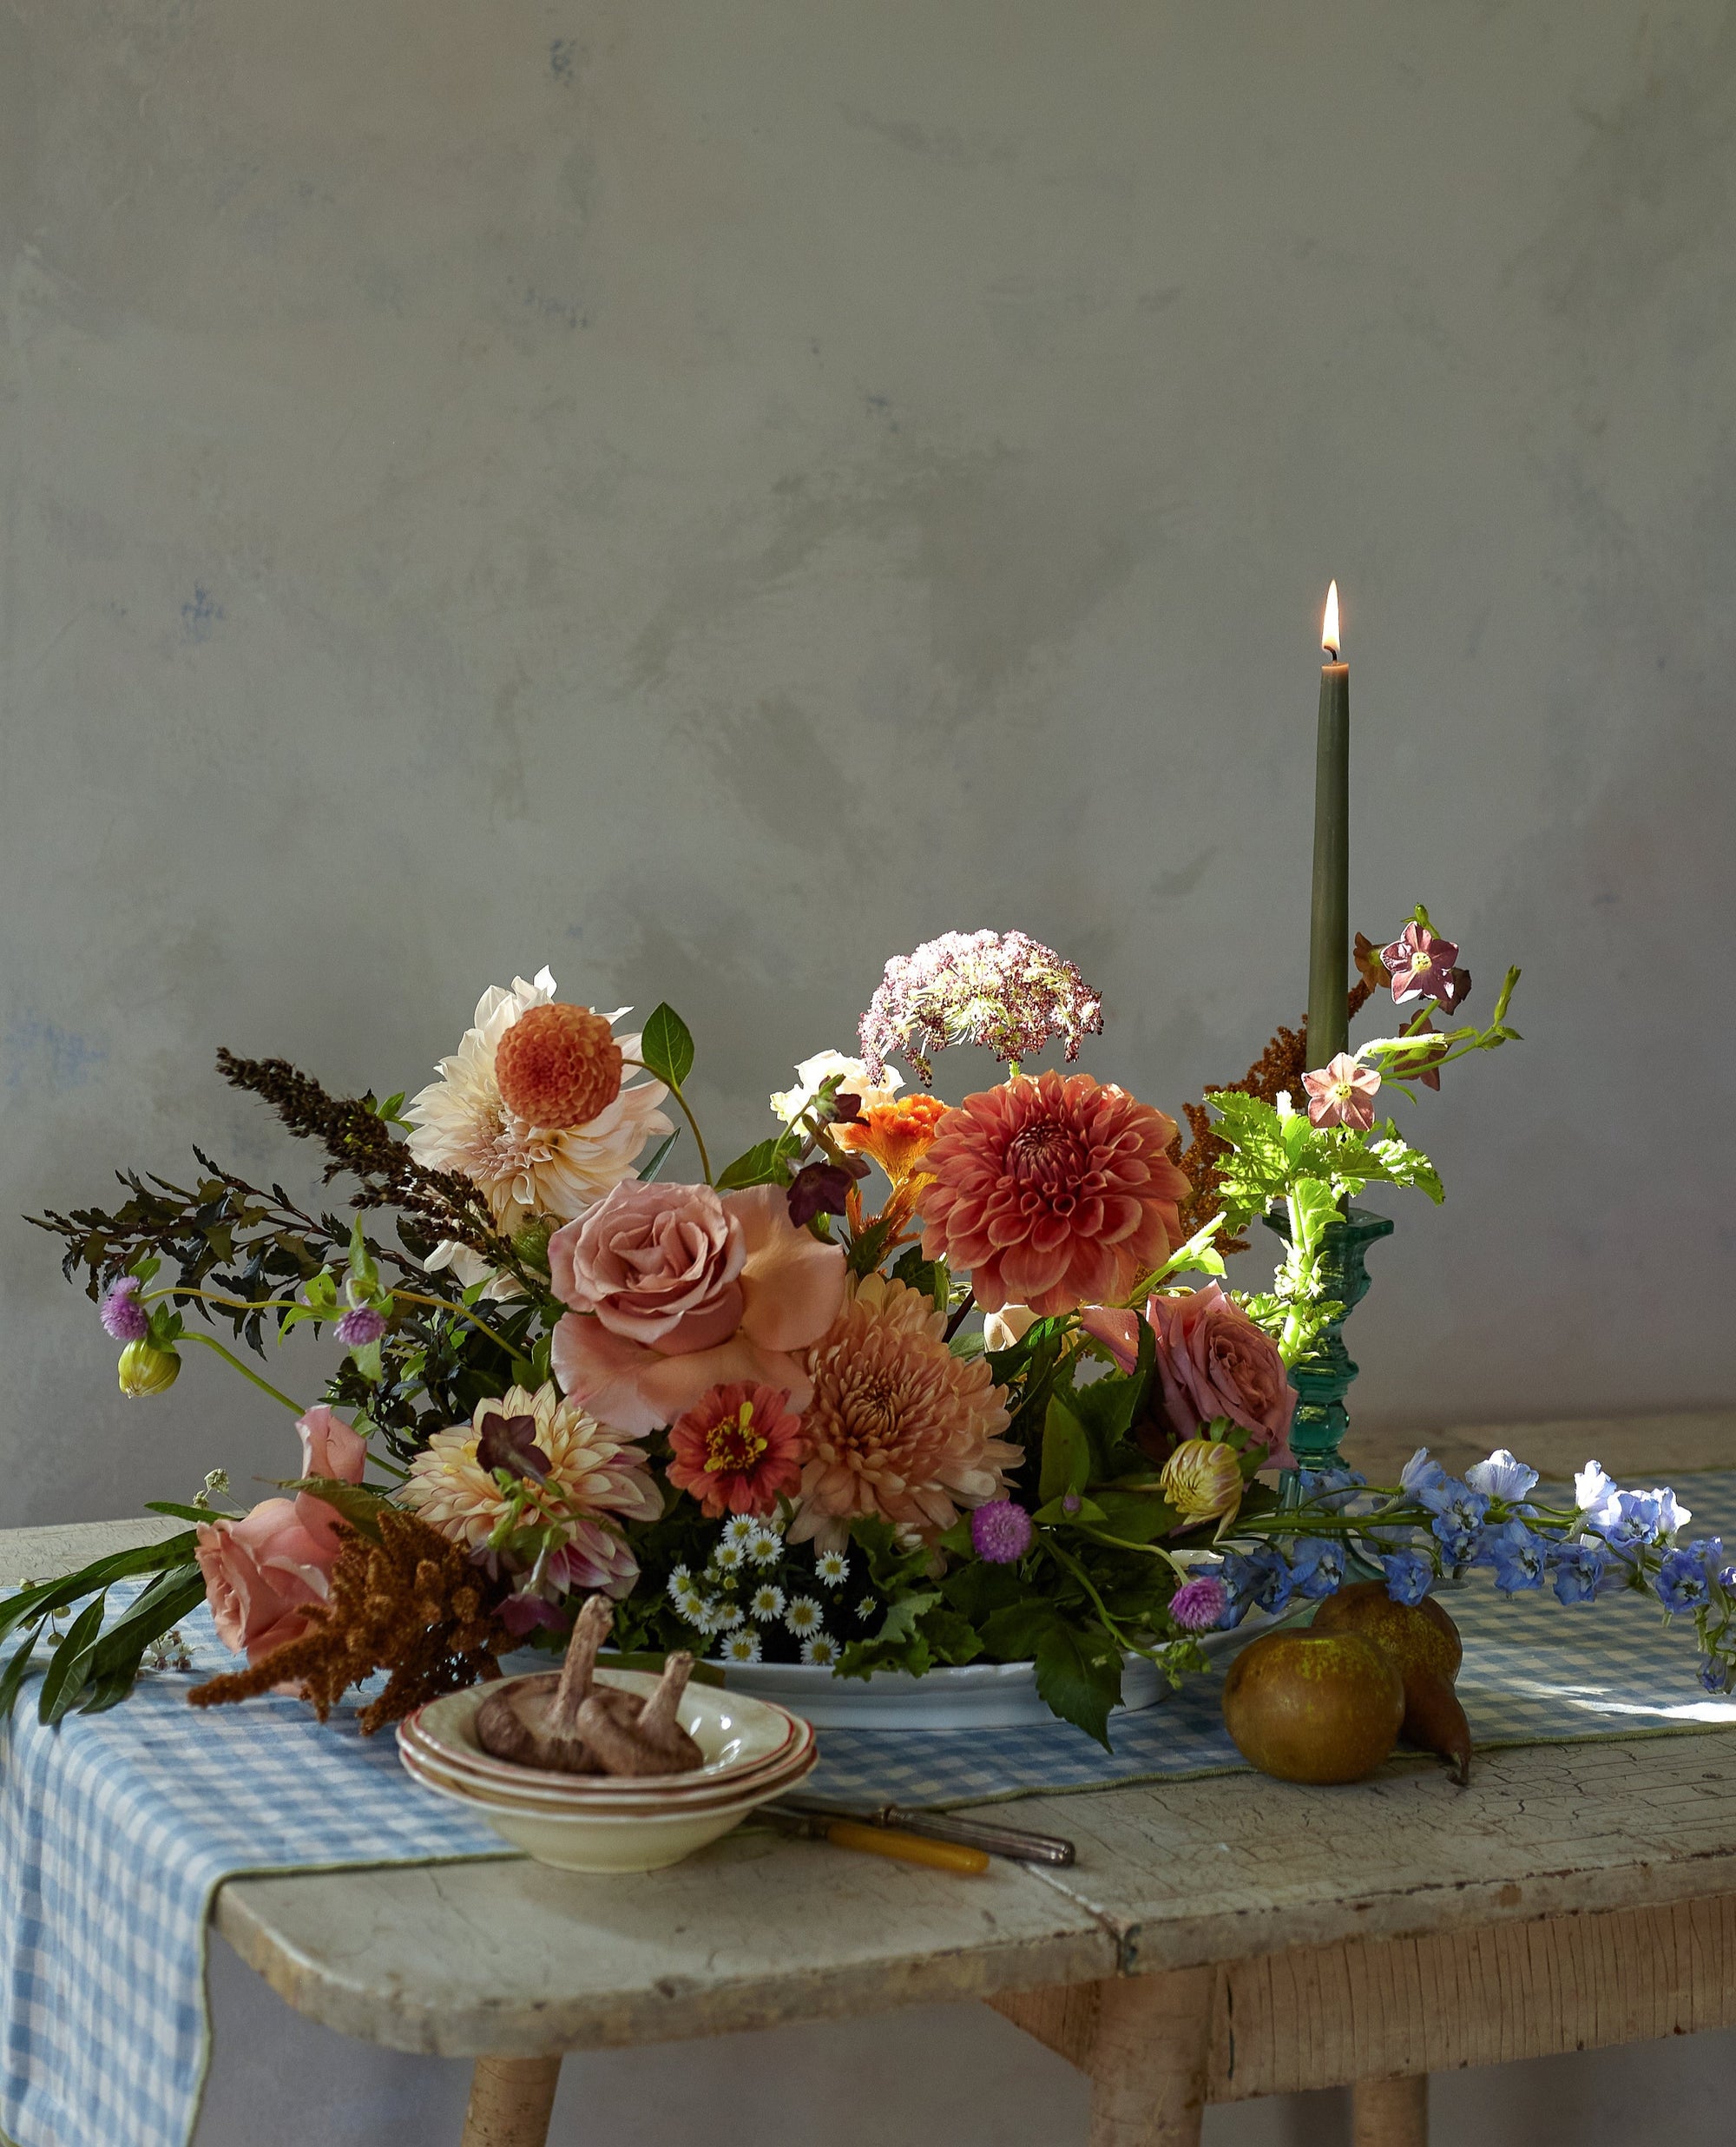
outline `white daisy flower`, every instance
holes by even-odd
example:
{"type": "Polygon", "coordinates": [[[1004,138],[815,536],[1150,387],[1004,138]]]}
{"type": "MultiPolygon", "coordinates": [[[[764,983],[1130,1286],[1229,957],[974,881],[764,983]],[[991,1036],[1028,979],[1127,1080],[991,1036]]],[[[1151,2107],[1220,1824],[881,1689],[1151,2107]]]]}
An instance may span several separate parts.
{"type": "Polygon", "coordinates": [[[819,1553],[816,1558],[816,1571],[820,1580],[830,1586],[841,1585],[848,1577],[850,1561],[842,1551],[828,1551],[819,1553]]]}
{"type": "Polygon", "coordinates": [[[691,1622],[698,1623],[707,1612],[707,1600],[702,1591],[688,1580],[679,1588],[671,1588],[671,1595],[678,1612],[691,1622]]]}
{"type": "Polygon", "coordinates": [[[837,1643],[824,1633],[818,1633],[804,1642],[801,1650],[801,1660],[804,1664],[835,1668],[838,1656],[837,1643]]]}
{"type": "Polygon", "coordinates": [[[783,1616],[786,1606],[786,1597],[782,1590],[768,1583],[758,1588],[750,1599],[750,1612],[754,1618],[762,1622],[778,1619],[783,1616]]]}
{"type": "Polygon", "coordinates": [[[743,1623],[745,1615],[740,1606],[734,1602],[724,1602],[713,1606],[713,1615],[714,1630],[723,1632],[732,1631],[743,1623]]]}
{"type": "Polygon", "coordinates": [[[878,1606],[876,1599],[871,1594],[864,1597],[857,1606],[856,1614],[858,1620],[866,1621],[876,1616],[878,1606]]]}
{"type": "Polygon", "coordinates": [[[719,1658],[724,1662],[742,1664],[756,1663],[761,1660],[761,1643],[759,1637],[753,1633],[744,1631],[731,1634],[721,1644],[718,1651],[719,1658]]]}
{"type": "Polygon", "coordinates": [[[683,1612],[701,1633],[709,1634],[721,1630],[721,1622],[717,1604],[714,1599],[697,1597],[692,1609],[683,1612]]]}
{"type": "Polygon", "coordinates": [[[667,1588],[667,1594],[679,1608],[684,1593],[691,1589],[692,1584],[689,1567],[682,1564],[674,1567],[669,1575],[667,1588]]]}
{"type": "Polygon", "coordinates": [[[762,1526],[746,1541],[745,1547],[746,1555],[755,1565],[764,1566],[776,1562],[783,1550],[782,1538],[776,1530],[762,1526]]]}
{"type": "Polygon", "coordinates": [[[713,1564],[720,1571],[727,1572],[740,1568],[743,1562],[743,1549],[738,1542],[727,1540],[719,1546],[713,1555],[713,1564]]]}
{"type": "Polygon", "coordinates": [[[784,1622],[787,1629],[799,1637],[819,1632],[822,1629],[823,1611],[819,1603],[810,1597],[801,1596],[791,1600],[784,1615],[784,1622]]]}
{"type": "Polygon", "coordinates": [[[727,1543],[742,1545],[749,1544],[759,1531],[758,1525],[752,1517],[743,1514],[733,1516],[722,1531],[720,1540],[727,1543]]]}

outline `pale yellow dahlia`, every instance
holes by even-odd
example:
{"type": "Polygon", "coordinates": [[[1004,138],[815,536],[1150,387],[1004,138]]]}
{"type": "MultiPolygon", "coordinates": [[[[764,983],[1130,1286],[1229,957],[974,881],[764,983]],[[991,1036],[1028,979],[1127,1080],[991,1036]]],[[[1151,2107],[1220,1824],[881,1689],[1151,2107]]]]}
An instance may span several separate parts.
{"type": "Polygon", "coordinates": [[[640,1569],[632,1551],[606,1521],[657,1519],[662,1505],[645,1452],[635,1439],[599,1423],[546,1384],[534,1393],[515,1386],[501,1399],[483,1401],[470,1424],[438,1432],[415,1460],[397,1499],[454,1543],[480,1552],[506,1511],[508,1502],[494,1472],[498,1466],[537,1490],[537,1511],[525,1520],[556,1522],[565,1537],[544,1564],[543,1591],[553,1597],[575,1588],[599,1590],[618,1598],[629,1593],[640,1569]]]}
{"type": "Polygon", "coordinates": [[[1020,1459],[1018,1450],[996,1437],[1009,1425],[1005,1391],[994,1384],[985,1361],[954,1357],[944,1340],[945,1320],[927,1294],[877,1274],[855,1282],[836,1323],[806,1358],[814,1393],[802,1421],[808,1453],[789,1540],[813,1539],[822,1550],[844,1547],[851,1519],[877,1516],[890,1519],[910,1537],[930,1542],[955,1521],[958,1511],[1003,1496],[1006,1472],[1020,1459]]]}
{"type": "MultiPolygon", "coordinates": [[[[672,1123],[659,1109],[667,1091],[654,1080],[626,1086],[588,1123],[551,1129],[538,1127],[510,1112],[503,1100],[496,1072],[496,1055],[505,1033],[529,1011],[552,1003],[556,984],[546,966],[531,984],[517,978],[510,990],[493,988],[484,993],[457,1052],[438,1063],[437,1077],[406,1105],[410,1149],[419,1162],[468,1176],[482,1189],[502,1235],[510,1236],[534,1216],[569,1222],[633,1173],[647,1142],[673,1131],[672,1123]]],[[[637,1059],[641,1038],[632,1033],[614,1039],[625,1058],[637,1059]]],[[[602,1018],[612,1024],[628,1009],[602,1018]]],[[[430,1264],[443,1265],[444,1247],[430,1264]]]]}

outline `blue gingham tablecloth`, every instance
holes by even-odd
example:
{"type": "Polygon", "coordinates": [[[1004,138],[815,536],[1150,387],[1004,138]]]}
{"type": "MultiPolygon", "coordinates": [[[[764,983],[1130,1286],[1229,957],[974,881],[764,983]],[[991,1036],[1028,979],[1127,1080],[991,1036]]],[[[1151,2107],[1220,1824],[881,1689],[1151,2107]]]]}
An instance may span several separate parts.
{"type": "MultiPolygon", "coordinates": [[[[400,1768],[390,1733],[363,1740],[347,1708],[322,1728],[299,1702],[277,1696],[199,1713],[185,1705],[189,1684],[231,1664],[202,1610],[181,1629],[194,1650],[193,1672],[149,1675],[119,1709],[43,1730],[29,1687],[0,1742],[0,2130],[14,2147],[186,2147],[195,2124],[210,2047],[203,1967],[210,1901],[220,1883],[244,1874],[448,1861],[512,1854],[492,1832],[418,1787],[400,1768]]],[[[1736,1726],[1736,1701],[1700,1692],[1691,1630],[1631,1596],[1568,1609],[1535,1596],[1501,1599],[1483,1573],[1446,1598],[1465,1636],[1466,1662],[1458,1686],[1480,1748],[1736,1726]]],[[[944,1805],[1246,1769],[1221,1728],[1216,1678],[1199,1678],[1161,1706],[1112,1722],[1113,1755],[1065,1725],[971,1733],[828,1731],[806,1795],[944,1805]]],[[[1736,1479],[1680,1480],[1695,1534],[1736,1533],[1736,1479]]]]}

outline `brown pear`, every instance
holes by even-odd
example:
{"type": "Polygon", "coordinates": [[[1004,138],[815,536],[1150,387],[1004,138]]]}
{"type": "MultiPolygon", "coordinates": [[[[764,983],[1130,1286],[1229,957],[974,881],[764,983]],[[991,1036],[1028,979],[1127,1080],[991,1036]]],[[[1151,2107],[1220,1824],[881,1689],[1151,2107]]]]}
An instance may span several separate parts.
{"type": "Polygon", "coordinates": [[[1380,1765],[1393,1749],[1405,1707],[1403,1683],[1394,1662],[1378,1645],[1357,1634],[1283,1630],[1261,1635],[1240,1653],[1227,1673],[1222,1698],[1225,1722],[1239,1749],[1260,1770],[1282,1780],[1315,1785],[1360,1781],[1380,1765]]]}
{"type": "Polygon", "coordinates": [[[1414,1606],[1394,1602],[1379,1579],[1350,1585],[1321,1603],[1310,1629],[1317,1632],[1353,1632],[1374,1642],[1393,1659],[1403,1681],[1406,1705],[1401,1734],[1405,1741],[1447,1759],[1459,1784],[1468,1782],[1471,1753],[1470,1725],[1453,1688],[1463,1656],[1459,1632],[1451,1617],[1430,1595],[1414,1606]]]}

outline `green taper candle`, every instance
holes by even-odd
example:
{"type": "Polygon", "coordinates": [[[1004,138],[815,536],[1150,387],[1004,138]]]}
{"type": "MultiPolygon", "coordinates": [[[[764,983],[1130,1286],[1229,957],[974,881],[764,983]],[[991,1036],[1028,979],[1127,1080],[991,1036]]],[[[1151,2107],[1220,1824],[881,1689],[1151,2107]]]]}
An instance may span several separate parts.
{"type": "Polygon", "coordinates": [[[1323,649],[1330,661],[1322,666],[1318,735],[1306,1062],[1311,1069],[1320,1069],[1346,1047],[1350,930],[1348,897],[1349,833],[1349,728],[1348,664],[1342,662],[1336,581],[1330,586],[1323,629],[1323,649]]]}

